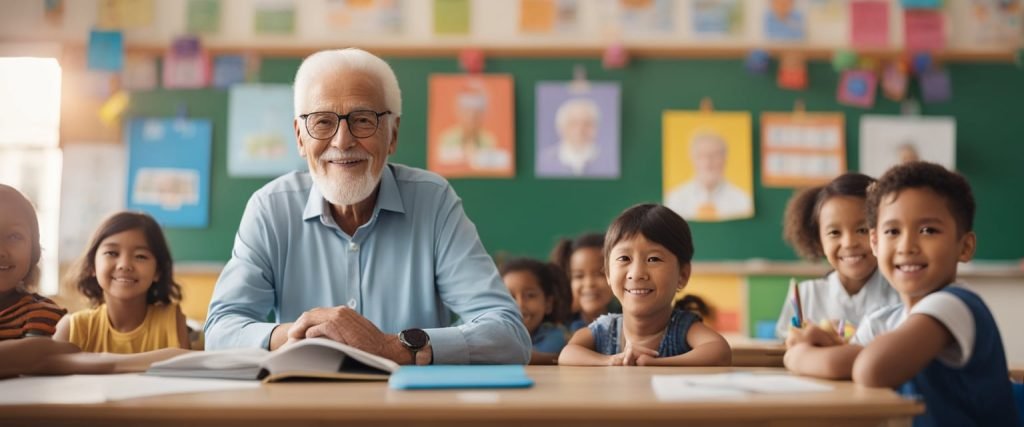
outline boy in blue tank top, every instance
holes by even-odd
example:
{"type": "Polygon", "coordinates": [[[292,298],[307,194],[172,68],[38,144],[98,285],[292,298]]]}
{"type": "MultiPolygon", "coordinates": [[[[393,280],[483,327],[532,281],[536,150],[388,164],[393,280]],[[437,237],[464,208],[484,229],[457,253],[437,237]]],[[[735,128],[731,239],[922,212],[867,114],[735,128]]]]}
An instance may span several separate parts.
{"type": "Polygon", "coordinates": [[[798,330],[787,339],[786,368],[801,374],[838,379],[852,378],[854,382],[873,387],[892,387],[906,395],[924,399],[926,412],[914,419],[914,426],[1017,426],[1019,416],[1014,406],[1004,350],[996,323],[984,302],[975,294],[956,281],[957,263],[970,261],[976,248],[976,236],[972,229],[975,204],[969,184],[963,177],[938,165],[922,162],[913,162],[891,168],[868,192],[867,206],[871,245],[883,274],[900,295],[901,303],[878,310],[866,316],[850,344],[843,344],[835,332],[811,327],[798,330]]]}

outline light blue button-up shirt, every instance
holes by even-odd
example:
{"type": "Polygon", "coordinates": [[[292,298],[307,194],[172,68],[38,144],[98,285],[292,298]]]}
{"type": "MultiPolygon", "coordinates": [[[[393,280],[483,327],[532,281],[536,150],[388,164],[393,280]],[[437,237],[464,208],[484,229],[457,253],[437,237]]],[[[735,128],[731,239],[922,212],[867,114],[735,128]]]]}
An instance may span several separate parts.
{"type": "Polygon", "coordinates": [[[349,237],[334,221],[327,202],[313,184],[309,172],[289,173],[267,184],[250,198],[241,220],[231,256],[214,289],[205,330],[208,350],[244,347],[267,347],[273,328],[280,323],[295,321],[302,313],[316,307],[348,305],[388,334],[411,328],[423,328],[430,337],[435,364],[491,363],[496,364],[525,364],[530,358],[531,341],[518,311],[454,190],[443,178],[423,170],[390,163],[383,170],[372,218],[349,237]],[[453,313],[461,319],[459,326],[451,326],[453,313]]]}

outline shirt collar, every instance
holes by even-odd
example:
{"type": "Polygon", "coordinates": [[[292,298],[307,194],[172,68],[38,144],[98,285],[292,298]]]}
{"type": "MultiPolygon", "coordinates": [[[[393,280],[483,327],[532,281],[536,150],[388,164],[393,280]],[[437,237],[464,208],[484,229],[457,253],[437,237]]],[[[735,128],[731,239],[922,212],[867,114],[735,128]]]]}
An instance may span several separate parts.
{"type": "MultiPolygon", "coordinates": [[[[392,168],[390,164],[386,164],[383,169],[378,191],[376,205],[374,209],[375,214],[380,210],[387,210],[399,213],[405,213],[404,206],[402,202],[401,195],[392,168]]],[[[326,212],[328,203],[314,183],[310,188],[309,195],[303,213],[303,219],[307,220],[320,217],[326,212]]]]}

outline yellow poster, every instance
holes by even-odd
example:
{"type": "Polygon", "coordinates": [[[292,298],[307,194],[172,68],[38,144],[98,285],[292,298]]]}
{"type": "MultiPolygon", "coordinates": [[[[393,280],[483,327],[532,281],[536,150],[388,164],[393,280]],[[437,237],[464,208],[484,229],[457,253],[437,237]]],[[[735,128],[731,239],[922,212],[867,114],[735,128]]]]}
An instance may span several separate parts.
{"type": "Polygon", "coordinates": [[[110,30],[120,30],[147,27],[153,23],[153,0],[99,0],[98,5],[98,18],[97,25],[99,29],[110,30]]]}
{"type": "Polygon", "coordinates": [[[713,222],[749,218],[754,216],[751,126],[751,114],[746,112],[665,111],[663,115],[663,190],[664,204],[682,216],[688,221],[713,222]]]}
{"type": "Polygon", "coordinates": [[[687,286],[675,296],[677,301],[687,295],[691,295],[701,298],[707,306],[710,312],[704,323],[721,333],[743,333],[743,326],[746,325],[746,308],[744,290],[744,278],[740,276],[728,275],[702,275],[696,274],[691,276],[687,286]]]}

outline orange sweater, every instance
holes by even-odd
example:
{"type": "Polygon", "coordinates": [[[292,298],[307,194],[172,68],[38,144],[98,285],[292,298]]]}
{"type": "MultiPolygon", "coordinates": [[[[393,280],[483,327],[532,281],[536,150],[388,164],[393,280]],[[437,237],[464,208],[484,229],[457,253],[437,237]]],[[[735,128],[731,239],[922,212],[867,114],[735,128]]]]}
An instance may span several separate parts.
{"type": "Polygon", "coordinates": [[[52,336],[55,332],[56,323],[68,312],[59,306],[51,300],[37,294],[25,293],[16,303],[0,311],[0,340],[15,339],[30,336],[52,336]]]}

